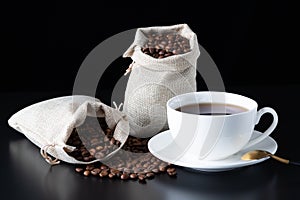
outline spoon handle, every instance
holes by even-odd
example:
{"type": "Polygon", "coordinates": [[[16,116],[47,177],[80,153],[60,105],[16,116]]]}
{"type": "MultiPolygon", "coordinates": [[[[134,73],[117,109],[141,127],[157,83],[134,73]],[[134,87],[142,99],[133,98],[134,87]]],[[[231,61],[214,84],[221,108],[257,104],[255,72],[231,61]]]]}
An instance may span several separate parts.
{"type": "Polygon", "coordinates": [[[290,163],[290,161],[286,159],[284,159],[275,155],[270,154],[269,156],[274,159],[278,161],[283,163],[288,164],[290,163]]]}
{"type": "Polygon", "coordinates": [[[278,161],[286,164],[296,165],[300,166],[300,162],[291,161],[286,159],[284,159],[275,155],[269,155],[269,156],[278,161]]]}
{"type": "Polygon", "coordinates": [[[289,164],[300,166],[300,162],[290,161],[289,160],[289,164]]]}

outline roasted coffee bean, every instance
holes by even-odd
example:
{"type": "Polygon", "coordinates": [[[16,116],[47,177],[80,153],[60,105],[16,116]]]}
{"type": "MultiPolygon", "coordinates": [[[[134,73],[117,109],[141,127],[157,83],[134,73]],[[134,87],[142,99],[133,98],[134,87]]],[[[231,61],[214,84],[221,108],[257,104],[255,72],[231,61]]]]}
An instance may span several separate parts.
{"type": "Polygon", "coordinates": [[[145,178],[147,177],[143,174],[139,174],[141,175],[138,175],[138,179],[140,183],[146,183],[145,178]]]}
{"type": "Polygon", "coordinates": [[[91,170],[91,174],[96,176],[97,174],[98,176],[101,171],[99,168],[93,168],[95,169],[91,170]]]}
{"type": "Polygon", "coordinates": [[[153,178],[154,178],[155,174],[154,176],[154,173],[150,172],[148,173],[146,173],[146,177],[150,179],[153,178]]]}
{"type": "Polygon", "coordinates": [[[166,171],[166,167],[161,165],[159,167],[159,171],[161,172],[165,172],[166,171]]]}
{"type": "Polygon", "coordinates": [[[83,168],[75,168],[75,171],[79,173],[83,171],[83,168]]]}
{"type": "Polygon", "coordinates": [[[113,178],[117,175],[110,173],[109,173],[108,176],[109,178],[113,178]]]}
{"type": "Polygon", "coordinates": [[[83,161],[89,162],[90,160],[91,162],[91,159],[88,155],[87,157],[83,157],[83,161]]]}
{"type": "Polygon", "coordinates": [[[103,150],[104,147],[102,146],[98,146],[97,145],[96,150],[99,151],[103,150]]]}
{"type": "Polygon", "coordinates": [[[171,176],[176,176],[177,174],[177,172],[175,171],[171,172],[168,172],[168,175],[171,176]]]}
{"type": "Polygon", "coordinates": [[[97,157],[99,159],[101,159],[105,157],[105,154],[102,152],[97,152],[95,153],[95,157],[97,157]]]}
{"type": "Polygon", "coordinates": [[[100,167],[101,170],[105,170],[109,168],[107,166],[102,164],[100,167]]]}
{"type": "Polygon", "coordinates": [[[108,174],[108,170],[102,170],[99,174],[100,177],[106,177],[108,174]]]}
{"type": "Polygon", "coordinates": [[[90,171],[86,170],[83,172],[84,177],[85,176],[89,176],[90,175],[90,171]]]}
{"type": "Polygon", "coordinates": [[[176,171],[176,169],[172,167],[171,167],[167,169],[167,173],[172,173],[176,171]]]}
{"type": "Polygon", "coordinates": [[[87,165],[86,168],[86,170],[90,171],[94,169],[95,168],[94,165],[87,165]]]}
{"type": "Polygon", "coordinates": [[[130,176],[126,173],[123,173],[120,178],[123,180],[127,180],[129,177],[130,176]]]}
{"type": "Polygon", "coordinates": [[[94,156],[96,152],[97,151],[93,148],[89,150],[90,155],[94,156]]]}
{"type": "Polygon", "coordinates": [[[137,177],[138,176],[134,173],[131,173],[130,176],[131,179],[136,179],[137,177]]]}

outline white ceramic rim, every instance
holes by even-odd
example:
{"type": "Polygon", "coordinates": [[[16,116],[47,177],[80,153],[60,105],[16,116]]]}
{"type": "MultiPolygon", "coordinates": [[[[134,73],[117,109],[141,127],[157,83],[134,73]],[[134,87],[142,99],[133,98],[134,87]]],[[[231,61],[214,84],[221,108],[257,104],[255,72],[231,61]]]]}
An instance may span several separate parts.
{"type": "MultiPolygon", "coordinates": [[[[206,96],[210,94],[210,96],[213,94],[217,95],[221,95],[230,96],[232,97],[241,99],[242,100],[237,103],[221,102],[213,102],[216,103],[221,103],[235,105],[243,107],[247,109],[247,111],[233,114],[229,115],[198,115],[196,116],[203,117],[227,117],[245,114],[257,109],[258,105],[256,101],[248,97],[241,95],[233,93],[228,92],[210,91],[203,91],[199,92],[193,92],[181,94],[173,97],[168,100],[166,104],[167,108],[171,109],[176,112],[189,115],[196,115],[194,114],[185,113],[175,110],[181,106],[191,104],[191,103],[182,104],[175,106],[175,105],[174,101],[178,101],[182,103],[181,99],[188,96],[197,95],[204,95],[206,96]],[[246,103],[249,106],[245,106],[246,103]]],[[[205,103],[213,103],[208,101],[203,101],[204,104],[205,103]]],[[[201,102],[196,101],[192,103],[202,103],[202,102],[201,102]]]]}

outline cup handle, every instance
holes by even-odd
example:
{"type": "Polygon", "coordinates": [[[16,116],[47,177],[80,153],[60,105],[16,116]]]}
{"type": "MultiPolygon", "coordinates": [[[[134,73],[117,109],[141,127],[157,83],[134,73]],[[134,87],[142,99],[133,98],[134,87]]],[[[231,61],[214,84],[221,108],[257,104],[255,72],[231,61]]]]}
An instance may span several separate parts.
{"type": "Polygon", "coordinates": [[[269,107],[265,107],[261,109],[257,112],[257,114],[255,124],[255,125],[259,123],[261,116],[265,114],[265,113],[269,113],[272,114],[273,117],[273,121],[269,128],[262,134],[260,136],[253,139],[248,142],[248,144],[242,149],[245,149],[254,145],[262,141],[263,140],[272,133],[276,126],[277,126],[278,122],[278,116],[275,110],[269,107]]]}

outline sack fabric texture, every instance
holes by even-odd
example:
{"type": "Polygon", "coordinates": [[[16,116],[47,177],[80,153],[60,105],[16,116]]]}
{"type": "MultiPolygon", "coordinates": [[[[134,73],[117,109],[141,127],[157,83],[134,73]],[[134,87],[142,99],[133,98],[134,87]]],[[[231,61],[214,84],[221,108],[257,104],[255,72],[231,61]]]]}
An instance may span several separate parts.
{"type": "Polygon", "coordinates": [[[102,161],[108,158],[118,151],[124,144],[129,134],[129,125],[126,116],[121,112],[104,104],[97,99],[92,97],[77,95],[79,96],[69,96],[61,97],[40,102],[27,107],[14,114],[9,120],[8,122],[11,127],[22,133],[32,142],[40,148],[45,148],[46,152],[57,159],[70,163],[79,164],[87,164],[99,161],[102,161]],[[107,124],[110,129],[114,129],[114,133],[113,135],[115,139],[120,141],[121,143],[119,148],[101,160],[95,160],[88,162],[79,161],[67,154],[66,151],[73,151],[75,147],[66,144],[66,143],[74,128],[79,127],[85,120],[87,116],[94,117],[104,117],[107,124]]]}
{"type": "Polygon", "coordinates": [[[123,57],[130,57],[133,61],[125,93],[124,106],[124,112],[128,117],[130,128],[130,135],[143,138],[150,137],[168,128],[166,109],[166,103],[171,97],[188,92],[196,92],[196,70],[197,58],[199,57],[200,53],[196,34],[185,24],[179,24],[179,25],[155,27],[141,28],[137,29],[134,41],[132,44],[123,55],[123,57]],[[148,41],[146,35],[153,32],[161,34],[172,32],[174,32],[188,39],[190,44],[190,51],[186,53],[171,56],[161,59],[157,59],[143,53],[141,49],[148,41]]]}

